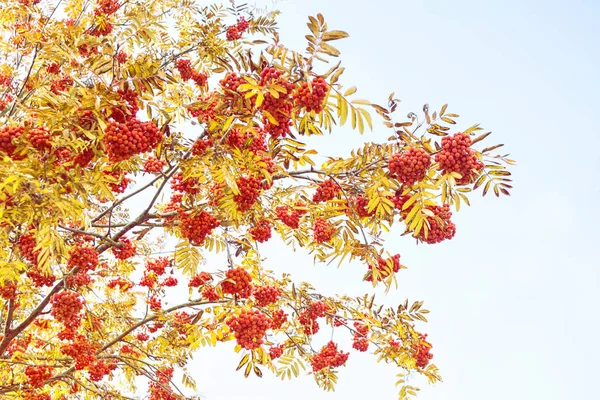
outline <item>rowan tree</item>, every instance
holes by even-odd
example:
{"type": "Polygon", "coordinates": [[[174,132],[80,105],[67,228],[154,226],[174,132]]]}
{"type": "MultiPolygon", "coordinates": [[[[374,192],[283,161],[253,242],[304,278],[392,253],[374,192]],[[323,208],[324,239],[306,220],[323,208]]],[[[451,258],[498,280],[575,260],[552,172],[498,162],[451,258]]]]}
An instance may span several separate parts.
{"type": "Polygon", "coordinates": [[[428,106],[404,119],[397,116],[398,101],[392,93],[383,106],[355,97],[356,88],[341,85],[343,70],[334,43],[348,34],[329,27],[321,14],[308,19],[307,49],[289,49],[278,38],[275,12],[258,15],[245,6],[202,6],[191,0],[1,0],[0,65],[0,396],[7,399],[130,398],[145,391],[153,399],[194,398],[195,381],[186,366],[196,348],[232,341],[241,358],[237,369],[247,376],[271,373],[283,379],[310,372],[322,389],[333,390],[338,371],[355,352],[371,351],[377,359],[399,369],[400,399],[414,394],[418,389],[403,382],[404,374],[421,374],[431,382],[441,380],[421,325],[427,312],[420,301],[393,306],[375,304],[373,295],[328,296],[289,275],[271,273],[259,255],[261,244],[279,238],[282,246],[314,255],[315,262],[362,263],[368,284],[392,287],[402,266],[401,250],[386,247],[383,234],[394,225],[402,225],[406,236],[420,243],[433,244],[452,239],[457,229],[451,217],[476,189],[508,195],[511,159],[493,152],[502,145],[483,147],[479,143],[488,136],[477,124],[460,130],[446,105],[432,114],[428,106]],[[381,143],[368,142],[345,157],[332,157],[318,166],[312,136],[334,134],[344,124],[361,134],[367,130],[389,130],[389,139],[381,143]],[[333,330],[349,336],[351,349],[333,341],[314,348],[315,336],[333,330]],[[202,261],[208,253],[221,254],[219,265],[206,265],[202,261]],[[181,291],[190,293],[184,301],[176,302],[181,291]]]}

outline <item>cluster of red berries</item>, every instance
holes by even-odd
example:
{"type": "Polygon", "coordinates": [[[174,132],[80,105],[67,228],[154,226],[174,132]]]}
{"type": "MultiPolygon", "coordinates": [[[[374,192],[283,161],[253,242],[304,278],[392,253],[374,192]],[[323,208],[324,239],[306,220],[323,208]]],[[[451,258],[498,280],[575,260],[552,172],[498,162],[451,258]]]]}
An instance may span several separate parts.
{"type": "Polygon", "coordinates": [[[445,206],[427,206],[426,208],[432,212],[436,217],[427,216],[426,219],[429,225],[429,229],[425,237],[425,230],[421,230],[418,237],[420,240],[429,244],[433,244],[441,242],[444,240],[453,238],[456,232],[456,225],[451,220],[452,213],[448,204],[443,205],[445,206]]]}
{"type": "Polygon", "coordinates": [[[427,334],[423,335],[424,334],[419,334],[420,343],[412,346],[413,356],[416,362],[417,367],[421,368],[425,368],[433,357],[433,354],[430,353],[432,346],[429,342],[426,341],[427,334]]]}
{"type": "Polygon", "coordinates": [[[231,317],[226,323],[233,332],[238,344],[244,349],[251,350],[258,348],[264,343],[264,339],[266,332],[271,327],[269,318],[263,313],[257,310],[243,310],[239,316],[231,317]]]}
{"type": "Polygon", "coordinates": [[[62,78],[54,79],[50,81],[50,89],[52,93],[57,94],[64,91],[69,87],[73,86],[74,82],[72,78],[68,76],[63,76],[62,78]]]}
{"type": "Polygon", "coordinates": [[[145,270],[153,272],[159,276],[165,274],[166,270],[171,264],[171,260],[167,257],[159,257],[158,259],[146,261],[145,270]]]}
{"type": "Polygon", "coordinates": [[[193,69],[191,65],[191,61],[186,59],[177,59],[176,66],[181,76],[182,80],[187,81],[191,78],[199,87],[203,87],[207,84],[208,76],[205,74],[197,71],[193,69]]]}
{"type": "Polygon", "coordinates": [[[233,129],[228,132],[225,142],[228,146],[238,149],[243,149],[247,148],[255,154],[259,154],[268,150],[265,140],[267,138],[263,130],[259,130],[257,135],[249,131],[243,133],[237,129],[233,129]]]}
{"type": "Polygon", "coordinates": [[[113,193],[124,193],[127,188],[132,181],[131,179],[127,177],[118,170],[112,171],[106,171],[102,171],[104,175],[111,176],[117,180],[116,182],[109,182],[108,185],[113,193]]]}
{"type": "Polygon", "coordinates": [[[96,22],[94,26],[86,31],[91,35],[99,37],[101,36],[105,36],[109,35],[112,31],[113,27],[112,23],[108,22],[103,17],[105,16],[97,16],[100,18],[96,18],[96,22]]]}
{"type": "Polygon", "coordinates": [[[328,221],[322,218],[318,217],[315,221],[313,229],[315,242],[320,243],[325,243],[330,242],[333,237],[336,231],[335,227],[331,225],[328,221]]]}
{"type": "Polygon", "coordinates": [[[150,310],[155,311],[160,310],[162,306],[161,301],[162,300],[155,296],[151,296],[148,300],[147,304],[148,303],[150,310]]]}
{"type": "Polygon", "coordinates": [[[45,382],[53,376],[52,369],[48,366],[36,366],[28,365],[25,369],[25,374],[27,377],[28,383],[31,387],[35,388],[39,388],[43,386],[45,382]]]}
{"type": "Polygon", "coordinates": [[[226,33],[226,37],[228,41],[232,41],[240,39],[245,31],[249,28],[249,22],[242,16],[238,21],[236,25],[233,25],[228,28],[226,33]]]}
{"type": "Polygon", "coordinates": [[[155,148],[158,143],[162,140],[163,135],[153,122],[142,122],[135,118],[131,118],[124,123],[120,123],[115,121],[110,121],[105,131],[104,142],[110,162],[117,162],[126,160],[134,155],[147,152],[155,148]]]}
{"type": "Polygon", "coordinates": [[[130,89],[128,85],[123,86],[125,87],[117,89],[117,93],[120,97],[121,105],[119,106],[112,107],[110,117],[115,121],[121,123],[126,123],[130,118],[134,118],[139,110],[138,99],[138,94],[134,89],[130,89]]]}
{"type": "Polygon", "coordinates": [[[55,319],[63,324],[67,329],[75,329],[80,325],[81,321],[80,313],[83,308],[83,303],[79,294],[79,293],[71,291],[62,291],[62,292],[54,294],[51,299],[51,314],[55,319]]]}
{"type": "Polygon", "coordinates": [[[202,290],[201,292],[201,296],[206,300],[210,302],[214,302],[220,299],[220,297],[216,290],[214,286],[210,285],[206,285],[202,290]]]}
{"type": "Polygon", "coordinates": [[[276,208],[276,214],[277,218],[287,226],[293,229],[297,229],[299,227],[300,213],[296,210],[291,210],[285,206],[280,206],[276,208]]]}
{"type": "Polygon", "coordinates": [[[126,291],[130,289],[134,286],[134,283],[130,281],[123,278],[117,278],[108,282],[107,286],[111,289],[113,289],[118,286],[121,291],[126,291]]]}
{"type": "Polygon", "coordinates": [[[173,287],[177,285],[178,284],[178,280],[176,278],[169,276],[163,281],[161,285],[165,287],[173,287]]]}
{"type": "Polygon", "coordinates": [[[461,174],[461,178],[457,180],[457,184],[468,184],[472,182],[478,174],[478,171],[482,169],[484,165],[478,158],[471,146],[471,139],[469,135],[461,133],[456,133],[455,135],[443,137],[441,142],[442,148],[440,152],[436,154],[435,159],[439,164],[439,168],[445,173],[454,172],[461,174]]]}
{"type": "MultiPolygon", "coordinates": [[[[396,254],[391,258],[387,260],[381,259],[378,260],[378,264],[376,268],[378,272],[377,280],[381,281],[386,278],[390,275],[390,268],[394,273],[399,271],[401,267],[400,260],[400,255],[396,254]]],[[[365,279],[370,282],[373,280],[373,274],[368,274],[370,275],[365,279]]],[[[373,271],[373,266],[369,265],[368,269],[373,271]]]]}
{"type": "Polygon", "coordinates": [[[190,280],[188,284],[189,287],[199,287],[205,285],[205,284],[213,279],[210,273],[203,271],[198,274],[193,276],[190,280]]]}
{"type": "Polygon", "coordinates": [[[280,329],[285,322],[287,322],[287,314],[281,309],[279,309],[272,313],[271,325],[272,329],[280,329]]]}
{"type": "Polygon", "coordinates": [[[61,70],[61,65],[57,62],[50,62],[46,67],[46,71],[50,74],[60,74],[61,70]]]}
{"type": "Polygon", "coordinates": [[[252,293],[252,277],[244,268],[238,267],[239,268],[229,269],[226,273],[226,280],[222,282],[221,286],[224,293],[228,294],[237,295],[243,298],[249,297],[252,293]]]}
{"type": "Polygon", "coordinates": [[[42,127],[43,128],[34,128],[29,130],[27,134],[27,139],[36,150],[43,152],[51,149],[51,138],[46,128],[42,127]]]}
{"type": "Polygon", "coordinates": [[[204,104],[200,105],[192,106],[187,108],[188,111],[193,117],[198,118],[201,123],[207,123],[215,118],[215,110],[218,104],[219,103],[215,100],[215,96],[211,95],[212,96],[199,97],[198,101],[204,104]]]}
{"type": "Polygon", "coordinates": [[[329,307],[322,302],[318,301],[310,304],[305,310],[300,313],[298,320],[301,325],[303,325],[304,331],[305,334],[310,335],[316,334],[319,331],[320,327],[317,321],[318,318],[325,316],[325,312],[329,310],[329,307]]]}
{"type": "Polygon", "coordinates": [[[20,236],[19,241],[19,250],[22,257],[33,265],[37,265],[38,258],[40,252],[38,249],[36,252],[35,248],[37,244],[35,238],[32,234],[27,233],[20,236]]]}
{"type": "Polygon", "coordinates": [[[279,345],[270,347],[269,350],[269,354],[271,359],[273,360],[279,358],[283,355],[284,348],[282,344],[279,345]]]}
{"type": "Polygon", "coordinates": [[[263,219],[256,222],[255,226],[249,230],[249,232],[253,239],[261,243],[268,241],[271,237],[272,223],[267,220],[263,219]]]}
{"type": "Polygon", "coordinates": [[[318,114],[323,110],[323,104],[329,88],[325,80],[321,77],[317,77],[310,83],[306,82],[302,83],[294,94],[293,98],[296,105],[303,108],[308,112],[313,111],[318,114]]]}
{"type": "Polygon", "coordinates": [[[198,194],[200,191],[200,187],[197,178],[191,178],[191,177],[184,179],[183,173],[179,172],[174,174],[172,178],[171,185],[172,190],[179,192],[190,194],[198,194]]]}
{"type": "Polygon", "coordinates": [[[238,92],[239,86],[247,82],[243,78],[239,76],[234,72],[227,74],[224,78],[219,81],[219,83],[223,89],[225,101],[234,101],[238,100],[242,97],[242,93],[238,92]]]}
{"type": "Polygon", "coordinates": [[[125,52],[121,51],[119,51],[115,57],[118,63],[123,64],[127,61],[128,57],[128,56],[125,52]]]}
{"type": "Polygon", "coordinates": [[[370,328],[366,325],[356,321],[354,324],[355,331],[353,334],[353,343],[352,347],[357,350],[361,352],[367,352],[369,345],[369,340],[367,336],[370,328]]]}
{"type": "Polygon", "coordinates": [[[70,252],[69,259],[67,265],[69,269],[78,268],[85,271],[94,270],[98,266],[99,262],[99,255],[95,248],[87,246],[76,245],[70,252]]]}
{"type": "Polygon", "coordinates": [[[15,146],[14,140],[22,135],[24,131],[24,127],[18,127],[4,126],[0,128],[0,152],[6,153],[9,157],[14,158],[16,149],[16,144],[15,146]]]}
{"type": "Polygon", "coordinates": [[[272,286],[260,286],[253,291],[253,295],[256,301],[256,305],[260,307],[264,307],[271,304],[275,304],[279,299],[281,295],[279,288],[272,286]]]}
{"type": "Polygon", "coordinates": [[[283,93],[278,91],[278,97],[273,96],[270,92],[266,93],[260,108],[263,112],[263,116],[264,130],[270,134],[273,138],[284,137],[290,133],[290,126],[292,125],[291,116],[293,108],[293,100],[291,96],[294,90],[296,85],[281,77],[281,72],[274,67],[264,68],[261,74],[261,78],[258,85],[264,86],[268,84],[275,84],[283,88],[286,91],[283,93]],[[269,114],[272,118],[268,117],[265,112],[269,114]]]}
{"type": "Polygon", "coordinates": [[[220,225],[220,221],[216,218],[205,211],[203,211],[198,214],[192,215],[181,215],[181,222],[179,226],[180,231],[183,237],[189,240],[192,245],[197,246],[202,246],[206,238],[212,231],[220,225]]]}
{"type": "Polygon", "coordinates": [[[331,200],[335,198],[340,191],[340,189],[333,179],[327,179],[326,181],[320,182],[312,199],[313,202],[318,203],[331,200]]]}
{"type": "Polygon", "coordinates": [[[151,400],[177,400],[181,398],[181,397],[174,394],[170,388],[170,382],[173,376],[174,369],[170,367],[166,367],[158,370],[156,374],[156,381],[149,381],[149,389],[150,395],[148,399],[151,400]]]}
{"type": "Polygon", "coordinates": [[[196,156],[200,156],[204,155],[208,148],[212,146],[214,144],[212,140],[210,139],[199,139],[194,142],[194,143],[191,148],[191,153],[196,156]]]}
{"type": "Polygon", "coordinates": [[[101,14],[110,15],[114,14],[118,10],[120,6],[116,0],[98,0],[96,9],[94,11],[96,15],[97,15],[101,14]]]}
{"type": "Polygon", "coordinates": [[[157,174],[161,172],[166,165],[166,161],[164,160],[159,159],[153,156],[147,158],[144,162],[143,166],[144,172],[157,174]]]}
{"type": "Polygon", "coordinates": [[[30,278],[32,282],[34,287],[52,286],[56,280],[56,277],[52,273],[48,273],[42,272],[37,268],[33,268],[28,270],[26,274],[30,278]]]}
{"type": "Polygon", "coordinates": [[[129,238],[123,237],[118,240],[122,245],[118,247],[116,246],[111,249],[113,254],[116,258],[120,260],[124,260],[128,259],[132,257],[136,254],[137,248],[129,238]]]}
{"type": "Polygon", "coordinates": [[[262,188],[262,185],[260,180],[254,177],[245,177],[241,176],[236,182],[240,194],[234,195],[233,200],[237,205],[237,209],[242,212],[249,210],[256,202],[260,196],[260,192],[262,188]]]}
{"type": "Polygon", "coordinates": [[[17,295],[17,286],[16,282],[12,281],[6,281],[1,285],[0,286],[0,297],[6,300],[12,300],[16,299],[17,295]]]}
{"type": "Polygon", "coordinates": [[[101,380],[112,371],[118,368],[114,360],[108,363],[104,360],[96,360],[93,364],[88,367],[88,371],[89,375],[91,381],[97,382],[101,380]]]}
{"type": "Polygon", "coordinates": [[[66,355],[71,357],[75,362],[75,370],[82,370],[87,367],[94,363],[96,359],[95,354],[97,349],[89,343],[83,335],[78,335],[76,339],[71,343],[61,346],[61,352],[66,355]]]}
{"type": "Polygon", "coordinates": [[[329,341],[326,345],[322,347],[320,351],[312,357],[311,364],[314,373],[322,370],[326,368],[336,368],[344,365],[348,359],[349,353],[346,353],[337,349],[337,345],[332,341],[329,341]]]}
{"type": "MultiPolygon", "coordinates": [[[[369,199],[363,196],[359,196],[352,199],[350,205],[358,217],[359,218],[363,218],[370,217],[376,214],[374,208],[370,213],[368,210],[369,199]]],[[[351,209],[349,209],[345,212],[350,215],[353,215],[351,209]]]]}
{"type": "Polygon", "coordinates": [[[405,152],[393,155],[388,162],[388,168],[391,175],[403,184],[410,185],[422,180],[425,176],[431,162],[430,156],[425,150],[412,147],[405,152]]]}
{"type": "Polygon", "coordinates": [[[92,148],[83,151],[77,154],[73,159],[73,163],[74,165],[78,165],[82,168],[83,168],[87,167],[94,158],[95,154],[92,148]]]}

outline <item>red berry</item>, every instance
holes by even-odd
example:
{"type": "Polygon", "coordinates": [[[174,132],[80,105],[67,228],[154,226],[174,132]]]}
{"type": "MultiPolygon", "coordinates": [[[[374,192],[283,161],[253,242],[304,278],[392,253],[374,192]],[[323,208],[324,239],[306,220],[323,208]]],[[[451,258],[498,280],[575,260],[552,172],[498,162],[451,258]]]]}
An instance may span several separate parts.
{"type": "Polygon", "coordinates": [[[430,165],[431,161],[429,154],[423,149],[411,148],[402,153],[393,155],[388,163],[388,167],[390,174],[404,184],[408,185],[412,185],[417,182],[423,180],[430,165]]]}

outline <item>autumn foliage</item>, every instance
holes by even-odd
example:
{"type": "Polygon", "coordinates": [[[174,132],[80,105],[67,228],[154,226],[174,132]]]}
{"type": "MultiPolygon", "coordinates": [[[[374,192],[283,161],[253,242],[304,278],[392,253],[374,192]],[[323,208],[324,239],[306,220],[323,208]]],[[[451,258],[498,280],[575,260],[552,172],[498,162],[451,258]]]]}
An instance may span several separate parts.
{"type": "Polygon", "coordinates": [[[185,368],[194,349],[228,342],[241,359],[236,368],[246,376],[271,373],[285,380],[308,372],[322,389],[333,390],[338,373],[357,352],[372,352],[377,360],[399,369],[399,398],[414,395],[417,389],[403,381],[406,374],[420,374],[432,383],[441,379],[423,326],[427,312],[420,301],[391,306],[375,304],[373,295],[326,296],[292,275],[271,273],[258,254],[266,242],[313,255],[317,263],[362,264],[366,289],[379,284],[390,290],[403,267],[402,249],[386,247],[384,232],[397,225],[408,239],[424,245],[449,241],[459,234],[452,217],[476,190],[507,196],[511,188],[508,156],[493,153],[502,145],[481,146],[488,135],[477,125],[457,128],[458,115],[448,112],[446,104],[433,113],[426,104],[421,112],[398,118],[399,103],[392,93],[382,105],[354,97],[358,89],[341,85],[343,71],[334,42],[349,36],[328,26],[323,16],[309,17],[306,50],[288,48],[278,40],[275,12],[259,14],[244,6],[202,6],[192,1],[168,0],[135,2],[118,0],[0,0],[0,226],[0,398],[13,399],[125,398],[144,392],[153,400],[198,398],[193,374],[185,368]],[[385,142],[368,141],[344,157],[332,157],[318,166],[312,136],[335,134],[344,125],[362,134],[372,130],[390,132],[385,142]],[[218,263],[202,261],[211,253],[220,258],[218,263]],[[330,340],[332,330],[340,333],[330,340]]]}

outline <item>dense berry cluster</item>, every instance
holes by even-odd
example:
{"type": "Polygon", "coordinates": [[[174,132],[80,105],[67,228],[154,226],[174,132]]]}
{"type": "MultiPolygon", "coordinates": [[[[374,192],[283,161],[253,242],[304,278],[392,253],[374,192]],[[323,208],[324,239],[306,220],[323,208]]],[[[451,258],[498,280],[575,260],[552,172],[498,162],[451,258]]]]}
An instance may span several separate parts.
{"type": "Polygon", "coordinates": [[[225,142],[225,144],[233,148],[239,149],[243,149],[247,148],[256,154],[260,154],[260,152],[266,152],[268,149],[265,140],[266,136],[264,132],[260,129],[257,135],[249,131],[243,132],[237,129],[233,129],[228,132],[225,142]]]}
{"type": "Polygon", "coordinates": [[[224,101],[234,101],[240,99],[242,94],[238,90],[239,86],[247,82],[243,78],[239,76],[234,72],[227,74],[224,78],[219,81],[224,93],[224,101]]]}
{"type": "MultiPolygon", "coordinates": [[[[368,209],[369,199],[363,196],[359,196],[351,200],[351,206],[358,217],[359,218],[363,218],[370,217],[376,214],[374,209],[369,212],[368,209]]],[[[350,210],[346,213],[352,215],[352,211],[350,210]]]]}
{"type": "Polygon", "coordinates": [[[280,329],[285,322],[287,322],[287,314],[281,309],[279,309],[272,313],[271,325],[272,329],[280,329]]]}
{"type": "Polygon", "coordinates": [[[322,218],[316,218],[313,229],[314,233],[314,240],[318,243],[325,243],[330,242],[334,235],[336,231],[335,227],[331,225],[328,221],[322,218]]]}
{"type": "Polygon", "coordinates": [[[118,170],[112,171],[106,171],[106,170],[102,173],[107,176],[111,176],[116,179],[116,182],[109,182],[108,185],[113,193],[124,193],[127,188],[132,181],[131,179],[125,176],[122,172],[118,170]]]}
{"type": "Polygon", "coordinates": [[[211,285],[207,285],[202,289],[201,294],[201,296],[206,300],[210,302],[213,302],[219,300],[220,298],[219,294],[216,291],[215,287],[211,285]]]}
{"type": "Polygon", "coordinates": [[[435,159],[443,173],[456,172],[462,175],[461,179],[457,179],[457,184],[468,184],[472,182],[484,165],[478,158],[471,146],[471,139],[469,135],[461,133],[457,133],[454,135],[444,137],[441,142],[442,148],[440,152],[436,154],[435,159]]]}
{"type": "Polygon", "coordinates": [[[165,274],[166,270],[171,264],[171,260],[166,257],[159,257],[159,258],[152,260],[147,261],[145,267],[146,271],[152,272],[159,276],[165,274]]]}
{"type": "MultiPolygon", "coordinates": [[[[376,268],[378,272],[377,280],[381,281],[386,278],[390,275],[391,271],[395,272],[394,273],[399,271],[401,267],[400,260],[400,255],[396,254],[391,258],[387,260],[381,259],[378,260],[378,264],[376,268]]],[[[372,273],[365,279],[368,281],[372,281],[373,277],[372,273]]],[[[373,266],[369,265],[368,269],[373,271],[373,266]]]]}
{"type": "Polygon", "coordinates": [[[199,287],[205,285],[205,284],[213,279],[210,273],[206,272],[203,271],[198,274],[193,276],[190,280],[188,284],[189,287],[199,287]]]}
{"type": "Polygon", "coordinates": [[[63,354],[68,356],[75,360],[75,370],[81,370],[91,365],[96,359],[96,348],[89,343],[83,335],[78,335],[76,340],[71,343],[62,346],[60,350],[63,354]]]}
{"type": "Polygon", "coordinates": [[[252,293],[252,277],[244,268],[238,267],[239,268],[229,269],[226,273],[226,280],[222,282],[221,286],[224,293],[228,294],[237,295],[243,298],[249,297],[252,293]]]}
{"type": "Polygon", "coordinates": [[[172,190],[179,192],[190,194],[196,194],[200,192],[199,181],[195,178],[189,177],[184,179],[183,173],[179,172],[174,174],[172,178],[171,185],[172,190]]]}
{"type": "Polygon", "coordinates": [[[204,155],[208,148],[212,146],[214,142],[210,139],[199,139],[197,140],[196,140],[191,148],[191,153],[196,156],[200,156],[204,155]]]}
{"type": "Polygon", "coordinates": [[[156,174],[161,172],[166,165],[166,161],[164,160],[159,159],[153,156],[147,158],[144,162],[143,166],[144,172],[149,173],[154,173],[156,174]]]}
{"type": "Polygon", "coordinates": [[[153,149],[162,139],[162,134],[153,122],[142,122],[135,118],[131,118],[124,123],[114,121],[110,121],[105,131],[104,142],[110,162],[117,162],[126,160],[134,155],[144,153],[153,149]]]}
{"type": "Polygon", "coordinates": [[[192,79],[198,86],[202,87],[206,85],[208,78],[206,74],[197,71],[193,69],[191,65],[191,61],[186,59],[177,59],[176,66],[181,76],[182,80],[186,81],[192,79]]]}
{"type": "Polygon", "coordinates": [[[297,229],[299,226],[299,220],[300,216],[299,212],[295,210],[291,210],[285,206],[280,206],[276,208],[276,212],[277,218],[287,226],[293,229],[297,229]]]}
{"type": "Polygon", "coordinates": [[[17,284],[13,281],[8,280],[10,281],[6,281],[2,284],[0,284],[0,298],[2,298],[6,300],[11,300],[16,299],[17,295],[17,284]]]}
{"type": "Polygon", "coordinates": [[[433,244],[441,242],[444,240],[453,238],[456,232],[456,226],[451,220],[452,213],[448,204],[443,205],[445,206],[427,206],[426,208],[432,212],[436,217],[427,216],[426,218],[429,228],[426,236],[425,231],[421,230],[418,237],[420,240],[429,244],[433,244]]]}
{"type": "Polygon", "coordinates": [[[72,249],[70,253],[69,258],[67,265],[69,269],[78,268],[85,271],[94,270],[98,266],[99,262],[99,255],[95,248],[87,246],[77,245],[72,249]]]}
{"type": "Polygon", "coordinates": [[[405,152],[393,155],[388,162],[388,168],[391,175],[402,183],[408,185],[412,185],[417,182],[423,180],[431,163],[430,155],[425,150],[412,147],[405,152]]]}
{"type": "Polygon", "coordinates": [[[280,290],[276,287],[272,286],[260,286],[253,291],[253,295],[256,300],[256,305],[260,307],[264,307],[277,302],[280,298],[281,294],[280,290]]]}
{"type": "Polygon", "coordinates": [[[369,331],[369,327],[361,322],[356,321],[354,324],[355,331],[353,334],[353,348],[361,352],[367,352],[369,345],[369,340],[367,336],[369,331]]]}
{"type": "Polygon", "coordinates": [[[300,313],[298,320],[301,325],[303,325],[304,331],[305,334],[310,335],[316,334],[319,330],[320,327],[317,321],[318,318],[325,316],[325,312],[330,308],[322,302],[318,301],[310,304],[305,310],[300,313]]]}
{"type": "Polygon", "coordinates": [[[60,94],[58,93],[63,92],[68,89],[67,88],[72,86],[74,82],[72,78],[68,76],[63,76],[63,77],[56,79],[51,80],[50,83],[50,90],[55,94],[60,94]]]}
{"type": "Polygon", "coordinates": [[[134,286],[134,283],[130,281],[123,278],[115,278],[107,283],[108,288],[113,289],[118,286],[120,290],[124,292],[130,289],[134,286]]]}
{"type": "Polygon", "coordinates": [[[260,192],[262,188],[262,185],[260,180],[254,177],[245,177],[241,176],[236,182],[237,186],[239,190],[239,194],[233,196],[233,200],[237,205],[237,209],[242,212],[249,210],[256,202],[260,196],[260,192]]]}
{"type": "Polygon", "coordinates": [[[206,238],[212,231],[214,229],[220,225],[219,220],[211,215],[207,211],[203,211],[198,214],[192,215],[183,215],[181,218],[181,222],[179,226],[182,236],[190,241],[191,244],[195,246],[202,246],[206,238]]]}
{"type": "Polygon", "coordinates": [[[334,199],[340,191],[340,189],[333,179],[327,179],[326,181],[320,182],[312,199],[313,202],[317,203],[334,199]]]}
{"type": "Polygon", "coordinates": [[[348,358],[349,354],[344,352],[337,349],[337,345],[332,341],[329,341],[326,345],[322,347],[320,351],[312,357],[311,364],[314,373],[330,367],[335,368],[342,366],[345,364],[348,358]]]}
{"type": "Polygon", "coordinates": [[[39,255],[40,251],[35,249],[36,245],[36,241],[34,235],[27,233],[29,234],[24,234],[20,236],[19,241],[19,250],[22,257],[33,265],[37,265],[39,255]]]}
{"type": "Polygon", "coordinates": [[[61,67],[59,63],[57,62],[50,62],[46,67],[46,71],[50,74],[60,74],[61,70],[61,67]]]}
{"type": "Polygon", "coordinates": [[[181,397],[173,393],[170,387],[170,382],[173,376],[174,369],[170,367],[166,367],[157,371],[156,376],[156,381],[149,381],[149,388],[150,396],[147,398],[150,400],[177,400],[181,398],[181,397]]]}
{"type": "Polygon", "coordinates": [[[47,128],[41,127],[43,128],[36,128],[30,129],[27,133],[27,139],[35,149],[41,152],[47,151],[51,149],[51,138],[47,128]]]}
{"type": "Polygon", "coordinates": [[[105,360],[101,359],[100,360],[96,360],[93,364],[88,367],[88,371],[89,375],[91,381],[96,382],[101,380],[112,371],[116,369],[117,367],[116,363],[113,361],[107,363],[105,360]]]}
{"type": "Polygon", "coordinates": [[[62,291],[62,292],[54,294],[51,299],[51,314],[56,320],[60,322],[68,329],[75,329],[81,324],[81,317],[80,313],[83,308],[83,303],[79,294],[79,293],[71,291],[62,291]]]}
{"type": "Polygon", "coordinates": [[[4,152],[6,154],[11,157],[15,156],[16,146],[14,140],[22,135],[24,131],[24,127],[18,127],[4,126],[0,128],[0,152],[4,152]]]}
{"type": "Polygon", "coordinates": [[[121,123],[126,123],[129,119],[134,118],[139,110],[138,99],[138,92],[129,88],[127,85],[123,88],[118,88],[117,93],[121,102],[121,106],[115,106],[111,108],[111,113],[110,117],[115,121],[121,123]]]}
{"type": "Polygon", "coordinates": [[[270,327],[270,321],[265,314],[257,310],[243,310],[239,316],[235,316],[228,319],[226,323],[233,332],[238,344],[244,349],[251,350],[258,348],[264,343],[264,339],[266,332],[270,327]]]}
{"type": "Polygon", "coordinates": [[[178,280],[175,278],[171,276],[169,276],[163,281],[161,285],[165,287],[173,287],[177,285],[178,284],[178,280]]]}
{"type": "Polygon", "coordinates": [[[118,63],[123,64],[127,61],[128,57],[128,56],[125,52],[121,51],[119,51],[115,57],[118,63]]]}
{"type": "Polygon", "coordinates": [[[28,270],[26,274],[30,278],[32,282],[34,287],[39,287],[46,286],[51,287],[56,280],[56,277],[50,272],[42,272],[37,268],[33,268],[28,270]]]}
{"type": "Polygon", "coordinates": [[[303,108],[308,112],[314,111],[315,113],[319,113],[323,110],[323,106],[329,87],[325,80],[321,77],[317,77],[310,83],[306,82],[301,84],[298,89],[294,94],[293,98],[296,105],[303,108]]]}
{"type": "Polygon", "coordinates": [[[290,126],[292,125],[291,116],[293,108],[293,99],[291,97],[296,85],[281,77],[282,72],[272,67],[263,69],[261,73],[261,78],[258,85],[264,86],[270,84],[274,84],[281,87],[285,92],[278,91],[278,97],[273,96],[270,92],[265,93],[264,100],[260,108],[263,113],[264,130],[269,133],[272,137],[279,138],[277,137],[285,136],[290,133],[290,126]]]}
{"type": "Polygon", "coordinates": [[[228,28],[226,32],[226,37],[228,41],[232,41],[240,39],[245,31],[249,28],[249,24],[243,16],[238,21],[236,25],[233,25],[228,28]]]}
{"type": "Polygon", "coordinates": [[[219,103],[215,99],[215,95],[210,95],[212,96],[200,97],[199,96],[198,101],[203,104],[188,107],[187,109],[191,116],[198,118],[201,123],[207,123],[215,118],[215,109],[219,103]]]}
{"type": "Polygon", "coordinates": [[[429,363],[433,356],[430,352],[432,345],[426,341],[427,334],[423,335],[419,333],[420,343],[412,346],[413,356],[416,362],[417,367],[421,368],[425,368],[429,363]]]}
{"type": "Polygon", "coordinates": [[[160,310],[162,306],[161,299],[160,299],[156,296],[151,296],[148,300],[147,302],[150,309],[150,310],[155,311],[156,311],[160,310]]]}
{"type": "Polygon", "coordinates": [[[269,350],[269,354],[272,360],[279,358],[283,355],[283,352],[284,348],[282,344],[279,345],[270,347],[269,350]]]}
{"type": "Polygon", "coordinates": [[[270,221],[262,219],[256,222],[255,226],[249,230],[249,232],[253,239],[261,243],[268,241],[271,237],[271,233],[272,225],[270,221]]]}
{"type": "Polygon", "coordinates": [[[123,237],[118,240],[122,245],[118,247],[116,246],[111,249],[113,254],[117,259],[121,260],[125,260],[130,258],[135,255],[137,250],[136,247],[130,239],[125,237],[123,237]]]}
{"type": "Polygon", "coordinates": [[[39,388],[43,386],[45,382],[53,376],[52,369],[48,366],[39,365],[39,366],[28,365],[25,369],[25,373],[29,385],[34,388],[39,388]]]}

